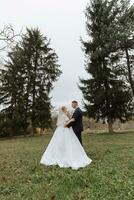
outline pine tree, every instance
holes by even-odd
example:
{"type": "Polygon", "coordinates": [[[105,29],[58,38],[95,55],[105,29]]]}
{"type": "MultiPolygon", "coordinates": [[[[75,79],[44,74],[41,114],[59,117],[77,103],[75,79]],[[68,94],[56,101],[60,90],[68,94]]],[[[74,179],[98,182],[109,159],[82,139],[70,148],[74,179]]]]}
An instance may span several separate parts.
{"type": "Polygon", "coordinates": [[[25,80],[23,76],[23,71],[22,60],[20,56],[20,48],[17,44],[16,47],[11,50],[13,51],[8,54],[9,59],[2,70],[1,71],[0,77],[1,77],[0,81],[1,85],[0,90],[0,104],[4,106],[4,108],[1,112],[6,116],[5,119],[6,121],[5,126],[11,127],[13,134],[15,134],[19,131],[23,129],[24,121],[24,106],[23,102],[24,102],[23,96],[24,90],[23,86],[25,80]]]}
{"type": "Polygon", "coordinates": [[[26,92],[25,96],[26,104],[26,110],[32,111],[31,112],[31,118],[34,126],[34,124],[43,126],[42,122],[45,122],[45,127],[50,126],[50,109],[51,107],[49,95],[53,87],[53,82],[55,82],[61,73],[59,69],[58,58],[55,52],[50,46],[50,41],[48,41],[46,37],[43,37],[40,33],[38,29],[32,30],[27,29],[27,33],[23,38],[22,46],[24,54],[24,60],[26,68],[25,72],[26,74],[26,92]],[[38,119],[42,120],[40,121],[36,120],[38,119]],[[44,120],[43,118],[44,115],[44,120]]]}
{"type": "Polygon", "coordinates": [[[86,9],[86,16],[87,20],[86,22],[87,32],[89,36],[88,42],[82,41],[83,47],[86,57],[86,70],[89,75],[89,79],[85,80],[81,79],[80,89],[82,90],[85,99],[84,104],[89,116],[94,118],[98,121],[99,120],[107,121],[109,130],[109,132],[113,132],[113,124],[116,119],[123,121],[127,120],[130,115],[131,111],[131,95],[127,86],[121,78],[121,73],[118,67],[119,53],[117,50],[118,44],[117,36],[118,30],[117,20],[121,12],[121,6],[120,1],[112,0],[113,1],[101,0],[92,0],[88,7],[86,9]]]}

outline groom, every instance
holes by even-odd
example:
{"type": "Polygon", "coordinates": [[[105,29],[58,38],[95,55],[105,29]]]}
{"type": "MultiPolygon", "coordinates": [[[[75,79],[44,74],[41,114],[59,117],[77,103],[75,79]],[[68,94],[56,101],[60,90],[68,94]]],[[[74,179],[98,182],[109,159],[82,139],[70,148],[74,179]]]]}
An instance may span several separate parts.
{"type": "Polygon", "coordinates": [[[82,133],[83,129],[82,116],[83,115],[81,110],[78,106],[78,102],[76,101],[72,101],[72,108],[74,109],[74,113],[73,113],[72,117],[74,120],[75,121],[68,123],[70,124],[68,124],[64,126],[69,128],[72,127],[74,132],[82,145],[81,131],[82,133]]]}

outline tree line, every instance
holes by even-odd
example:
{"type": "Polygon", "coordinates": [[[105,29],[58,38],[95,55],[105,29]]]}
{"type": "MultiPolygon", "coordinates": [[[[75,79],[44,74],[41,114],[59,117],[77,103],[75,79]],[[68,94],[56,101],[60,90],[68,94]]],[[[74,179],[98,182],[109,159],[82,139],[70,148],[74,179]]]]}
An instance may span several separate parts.
{"type": "MultiPolygon", "coordinates": [[[[87,40],[81,39],[83,50],[85,54],[85,69],[87,72],[89,78],[85,79],[80,78],[79,87],[83,94],[83,102],[87,116],[108,123],[109,132],[113,132],[113,124],[116,119],[119,119],[122,123],[132,118],[134,109],[134,5],[128,0],[90,0],[85,11],[86,22],[87,40]]],[[[11,47],[6,60],[0,69],[0,104],[2,108],[0,112],[0,134],[3,135],[27,134],[29,123],[31,127],[30,131],[33,135],[35,127],[47,128],[50,127],[51,121],[51,102],[50,93],[53,88],[53,83],[57,81],[62,72],[61,71],[57,54],[50,44],[50,40],[40,32],[39,28],[33,29],[26,28],[26,33],[21,35],[21,39],[12,46],[11,47]]],[[[4,41],[8,41],[6,44],[1,50],[5,49],[7,45],[11,44],[15,36],[12,27],[9,26],[2,31],[0,31],[0,38],[4,37],[4,41]]]]}

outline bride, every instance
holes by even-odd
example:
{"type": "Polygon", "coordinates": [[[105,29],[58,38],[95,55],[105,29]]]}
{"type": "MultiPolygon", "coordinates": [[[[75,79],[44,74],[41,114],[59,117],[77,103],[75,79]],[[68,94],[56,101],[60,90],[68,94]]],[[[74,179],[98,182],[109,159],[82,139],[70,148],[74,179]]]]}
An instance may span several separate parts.
{"type": "Polygon", "coordinates": [[[64,105],[63,107],[61,107],[58,115],[57,126],[57,127],[51,140],[46,150],[42,156],[40,163],[47,166],[52,165],[57,165],[62,168],[66,168],[71,167],[71,168],[76,170],[79,168],[84,167],[90,164],[92,161],[87,155],[78,139],[73,131],[72,127],[68,128],[64,127],[66,123],[66,125],[75,119],[72,118],[71,120],[68,114],[67,109],[64,105]]]}

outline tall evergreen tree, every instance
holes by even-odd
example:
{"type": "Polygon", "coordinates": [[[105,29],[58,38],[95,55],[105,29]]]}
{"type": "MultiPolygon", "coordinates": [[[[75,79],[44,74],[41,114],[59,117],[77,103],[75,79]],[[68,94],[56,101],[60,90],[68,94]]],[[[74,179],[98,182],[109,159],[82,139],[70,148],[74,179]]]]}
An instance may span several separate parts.
{"type": "Polygon", "coordinates": [[[118,24],[119,32],[118,36],[119,44],[119,48],[121,52],[121,56],[120,57],[122,64],[121,70],[124,71],[124,75],[126,78],[125,80],[129,83],[132,91],[133,97],[134,95],[134,6],[133,4],[131,5],[129,0],[126,0],[122,9],[122,16],[119,17],[118,24]]]}
{"type": "Polygon", "coordinates": [[[23,35],[22,40],[9,54],[9,58],[4,70],[2,70],[2,76],[0,92],[1,92],[1,96],[0,101],[7,106],[5,110],[6,111],[11,114],[11,118],[13,121],[13,112],[18,119],[19,114],[21,123],[22,124],[26,125],[28,119],[30,118],[32,122],[33,132],[35,126],[42,127],[44,128],[50,126],[51,114],[50,115],[51,104],[49,94],[53,88],[53,84],[57,79],[61,73],[57,55],[54,50],[50,46],[50,42],[47,38],[42,35],[38,29],[27,29],[27,33],[23,35]]]}
{"type": "Polygon", "coordinates": [[[86,57],[86,70],[89,75],[89,80],[81,79],[80,89],[82,90],[85,100],[84,104],[89,116],[95,118],[97,121],[101,119],[105,121],[106,119],[108,124],[109,132],[113,132],[113,124],[116,119],[123,121],[127,120],[131,112],[131,95],[127,86],[120,77],[121,73],[117,66],[118,66],[119,53],[117,50],[118,45],[117,41],[118,31],[117,20],[122,11],[122,1],[116,0],[109,1],[105,0],[91,0],[90,4],[86,9],[86,16],[87,20],[86,22],[87,32],[89,36],[88,42],[82,41],[83,45],[83,49],[85,53],[86,57]]]}
{"type": "Polygon", "coordinates": [[[2,70],[1,69],[0,80],[1,85],[0,88],[0,104],[5,108],[1,111],[5,117],[4,117],[6,122],[4,124],[12,129],[12,134],[17,132],[19,128],[19,132],[23,127],[24,123],[24,98],[23,100],[24,89],[23,87],[25,79],[23,74],[24,72],[22,60],[20,56],[20,48],[17,44],[16,47],[11,50],[13,51],[8,54],[9,59],[2,70]]]}

